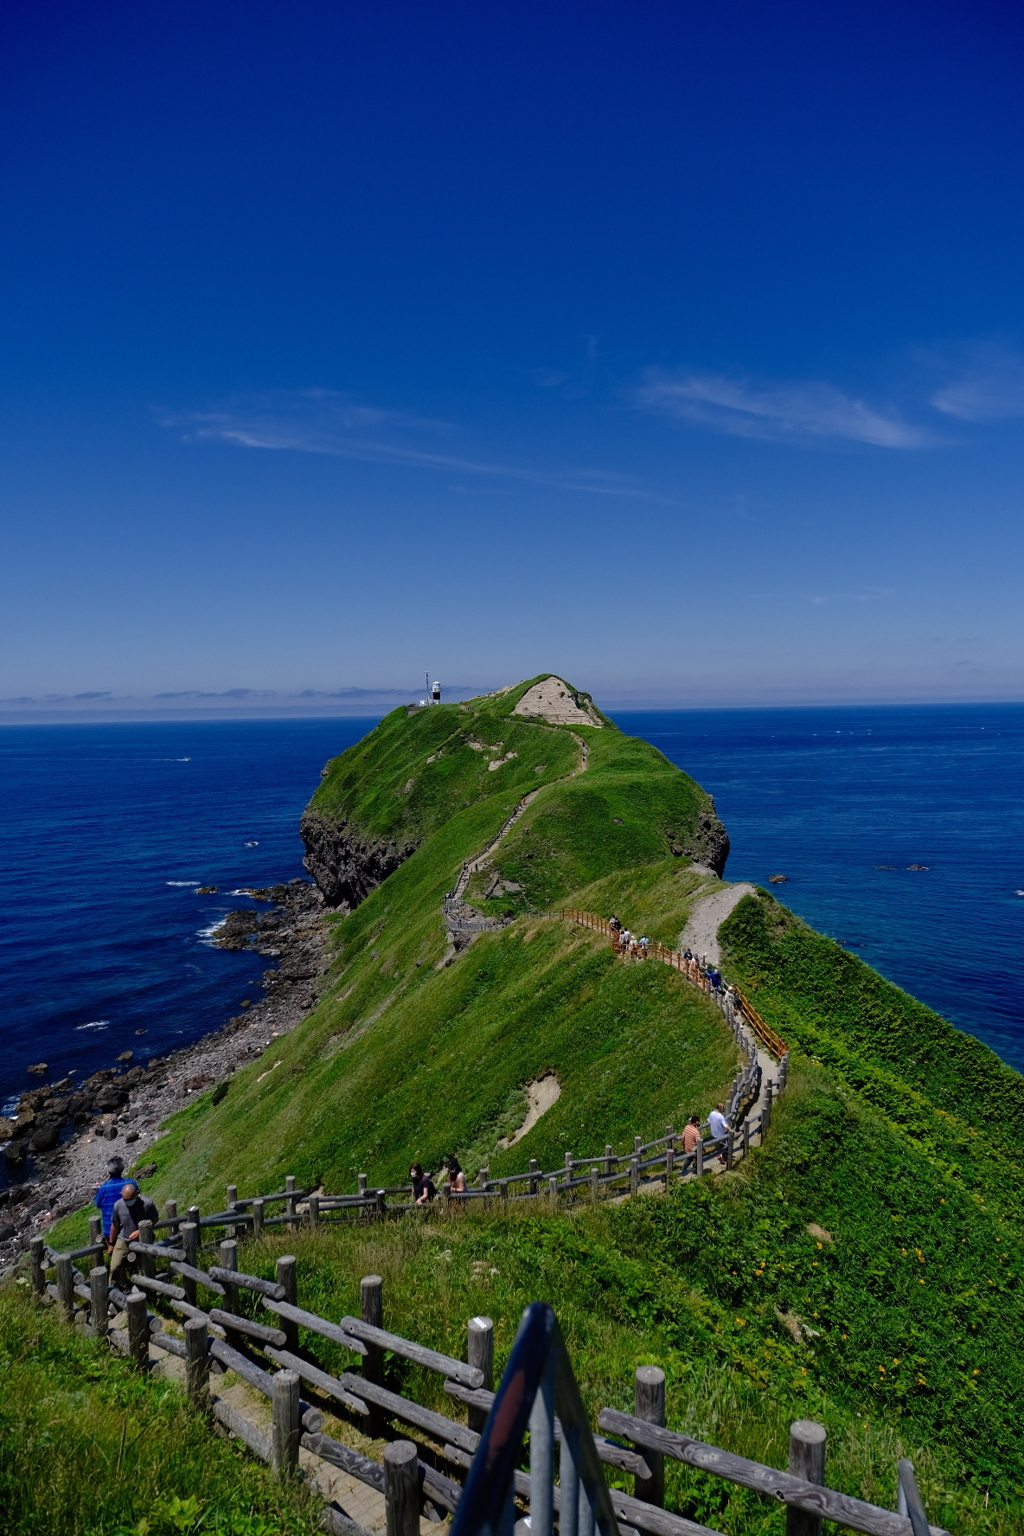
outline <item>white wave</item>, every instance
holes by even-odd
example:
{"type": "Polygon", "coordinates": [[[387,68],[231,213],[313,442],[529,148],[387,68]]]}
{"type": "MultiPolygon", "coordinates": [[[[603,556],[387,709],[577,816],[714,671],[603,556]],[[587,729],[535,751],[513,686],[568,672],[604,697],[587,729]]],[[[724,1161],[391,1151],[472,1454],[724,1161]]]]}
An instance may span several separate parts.
{"type": "Polygon", "coordinates": [[[0,1103],[0,1115],[6,1117],[10,1117],[14,1115],[18,1106],[20,1096],[14,1095],[0,1103]]]}
{"type": "Polygon", "coordinates": [[[227,918],[222,918],[212,925],[196,932],[196,936],[208,943],[217,931],[224,926],[227,918]]]}
{"type": "Polygon", "coordinates": [[[195,888],[202,884],[201,880],[171,880],[165,881],[165,885],[171,887],[195,888]]]}
{"type": "Polygon", "coordinates": [[[101,1030],[106,1029],[109,1025],[109,1021],[93,1021],[75,1027],[76,1031],[89,1030],[101,1030]]]}
{"type": "Polygon", "coordinates": [[[258,841],[254,840],[249,841],[245,842],[244,846],[249,847],[254,847],[259,846],[258,841]]]}
{"type": "Polygon", "coordinates": [[[1015,891],[1016,895],[1024,897],[1024,890],[1019,889],[1015,891]]]}

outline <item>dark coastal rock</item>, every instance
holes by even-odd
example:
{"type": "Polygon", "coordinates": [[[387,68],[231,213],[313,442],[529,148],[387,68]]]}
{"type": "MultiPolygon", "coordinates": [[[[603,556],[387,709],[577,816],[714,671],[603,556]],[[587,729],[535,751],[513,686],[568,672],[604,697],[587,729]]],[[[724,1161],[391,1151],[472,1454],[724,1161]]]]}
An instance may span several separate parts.
{"type": "Polygon", "coordinates": [[[398,842],[368,836],[350,822],[330,820],[318,813],[307,811],[302,818],[299,831],[306,848],[304,863],[328,905],[333,907],[358,905],[378,885],[399,867],[418,847],[417,841],[398,842]]]}
{"type": "Polygon", "coordinates": [[[250,947],[259,925],[259,915],[254,909],[239,909],[228,914],[214,935],[213,942],[220,947],[227,949],[242,949],[250,947]]]}
{"type": "Polygon", "coordinates": [[[196,893],[198,895],[216,894],[218,890],[217,885],[198,886],[196,893]]]}
{"type": "Polygon", "coordinates": [[[96,1096],[95,1107],[102,1112],[112,1112],[120,1109],[127,1103],[128,1097],[127,1091],[119,1086],[111,1084],[103,1088],[96,1096]]]}
{"type": "Polygon", "coordinates": [[[697,863],[712,869],[719,877],[723,877],[730,850],[730,840],[726,828],[717,815],[713,799],[708,797],[705,809],[699,813],[695,826],[678,836],[674,830],[666,828],[672,854],[676,857],[686,856],[697,863]]]}
{"type": "Polygon", "coordinates": [[[139,1180],[148,1178],[155,1174],[158,1166],[154,1161],[137,1169],[134,1176],[139,1180]]]}
{"type": "Polygon", "coordinates": [[[41,1075],[46,1073],[48,1069],[48,1064],[43,1062],[26,1067],[27,1073],[35,1075],[41,1075]]]}
{"type": "Polygon", "coordinates": [[[17,1229],[12,1223],[10,1223],[0,1226],[0,1242],[8,1241],[17,1235],[17,1229]]]}
{"type": "Polygon", "coordinates": [[[213,1084],[216,1080],[207,1074],[198,1074],[186,1080],[184,1086],[186,1092],[195,1092],[213,1084]]]}
{"type": "Polygon", "coordinates": [[[119,1062],[130,1063],[134,1058],[134,1052],[130,1050],[126,1050],[118,1055],[117,1060],[119,1062]]]}
{"type": "Polygon", "coordinates": [[[15,1121],[7,1117],[0,1117],[0,1140],[8,1140],[13,1134],[15,1127],[15,1121]]]}
{"type": "Polygon", "coordinates": [[[9,1165],[19,1165],[23,1162],[25,1154],[25,1149],[24,1142],[20,1140],[17,1141],[13,1140],[8,1142],[4,1150],[4,1155],[5,1159],[9,1165]]]}
{"type": "Polygon", "coordinates": [[[40,1125],[33,1133],[28,1143],[28,1149],[35,1154],[52,1150],[58,1144],[60,1133],[60,1125],[52,1123],[40,1125]]]}

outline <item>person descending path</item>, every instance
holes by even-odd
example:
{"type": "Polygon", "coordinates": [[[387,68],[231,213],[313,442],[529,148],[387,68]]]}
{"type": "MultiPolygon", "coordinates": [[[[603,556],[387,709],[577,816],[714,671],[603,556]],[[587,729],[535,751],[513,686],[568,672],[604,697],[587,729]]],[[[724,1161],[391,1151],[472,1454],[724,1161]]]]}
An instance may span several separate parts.
{"type": "Polygon", "coordinates": [[[725,1116],[725,1107],[724,1103],[719,1102],[709,1117],[709,1132],[715,1143],[715,1151],[722,1162],[726,1162],[726,1154],[727,1138],[732,1128],[725,1116]]]}
{"type": "Polygon", "coordinates": [[[109,1240],[114,1206],[121,1197],[124,1183],[124,1158],[114,1155],[107,1164],[108,1178],[96,1186],[94,1204],[100,1209],[104,1237],[109,1240]]]}
{"type": "Polygon", "coordinates": [[[414,1205],[418,1207],[425,1207],[436,1197],[436,1188],[429,1174],[425,1174],[421,1164],[417,1162],[410,1165],[410,1177],[412,1188],[414,1205]]]}
{"type": "Polygon", "coordinates": [[[683,1153],[688,1155],[693,1153],[702,1140],[699,1117],[695,1115],[690,1118],[688,1123],[684,1128],[682,1134],[683,1153]]]}
{"type": "Polygon", "coordinates": [[[124,1183],[120,1197],[114,1205],[108,1243],[108,1251],[111,1255],[109,1283],[114,1284],[119,1271],[127,1262],[130,1242],[138,1240],[140,1223],[145,1220],[154,1222],[159,1219],[158,1209],[153,1200],[140,1192],[137,1184],[133,1179],[124,1183]]]}

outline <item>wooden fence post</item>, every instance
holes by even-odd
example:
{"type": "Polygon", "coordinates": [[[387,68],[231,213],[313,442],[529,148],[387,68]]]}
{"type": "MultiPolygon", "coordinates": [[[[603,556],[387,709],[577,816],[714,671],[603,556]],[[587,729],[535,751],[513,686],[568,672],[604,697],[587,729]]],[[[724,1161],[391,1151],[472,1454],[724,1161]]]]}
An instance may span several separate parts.
{"type": "Polygon", "coordinates": [[[745,1118],[741,1129],[742,1147],[742,1153],[744,1160],[749,1155],[750,1147],[750,1123],[748,1118],[745,1118]]]}
{"type": "MultiPolygon", "coordinates": [[[[238,1268],[238,1247],[236,1239],[224,1239],[219,1246],[219,1263],[221,1268],[237,1272],[238,1268]]],[[[229,1281],[222,1281],[224,1296],[220,1303],[221,1310],[236,1315],[239,1310],[237,1285],[229,1281]]],[[[225,1327],[226,1342],[232,1347],[237,1349],[243,1347],[245,1342],[244,1336],[236,1330],[225,1327]]]]}
{"type": "Polygon", "coordinates": [[[614,1158],[613,1155],[613,1147],[609,1144],[605,1144],[605,1165],[604,1170],[606,1175],[610,1176],[614,1172],[613,1165],[614,1158]]]}
{"type": "Polygon", "coordinates": [[[703,1137],[697,1141],[694,1150],[694,1173],[697,1178],[702,1177],[704,1170],[704,1158],[703,1137]]]}
{"type": "Polygon", "coordinates": [[[287,1369],[276,1372],[271,1379],[272,1397],[272,1425],[271,1466],[274,1473],[282,1479],[294,1476],[298,1468],[301,1431],[299,1390],[300,1380],[296,1372],[287,1369]]]}
{"type": "Polygon", "coordinates": [[[285,1205],[286,1225],[291,1226],[296,1222],[295,1180],[294,1176],[286,1176],[285,1183],[286,1198],[285,1205]]]}
{"type": "Polygon", "coordinates": [[[630,1194],[635,1195],[638,1193],[640,1172],[639,1167],[639,1158],[635,1156],[630,1160],[630,1194]]]}
{"type": "Polygon", "coordinates": [[[180,1223],[177,1218],[177,1201],[174,1199],[165,1200],[165,1216],[170,1224],[168,1228],[169,1234],[174,1238],[177,1234],[180,1223]]]}
{"type": "MultiPolygon", "coordinates": [[[[297,1306],[297,1291],[296,1258],[292,1256],[280,1256],[276,1264],[276,1282],[285,1289],[284,1301],[292,1306],[297,1306]]],[[[286,1349],[293,1354],[299,1350],[298,1325],[293,1321],[279,1317],[276,1325],[287,1335],[286,1349]]]]}
{"type": "Polygon", "coordinates": [[[668,1190],[674,1174],[675,1158],[675,1149],[671,1145],[667,1150],[664,1183],[664,1187],[666,1191],[668,1190]]]}
{"type": "MultiPolygon", "coordinates": [[[[477,1316],[469,1319],[467,1358],[468,1363],[481,1371],[484,1376],[483,1389],[493,1390],[493,1321],[489,1317],[477,1316]]],[[[487,1409],[470,1406],[468,1410],[468,1426],[477,1432],[481,1432],[487,1417],[487,1409]]]]}
{"type": "Polygon", "coordinates": [[[385,1446],[383,1454],[387,1536],[419,1536],[419,1507],[420,1503],[419,1472],[416,1446],[408,1440],[397,1440],[385,1446]]]}
{"type": "Polygon", "coordinates": [[[105,1267],[101,1264],[90,1270],[90,1322],[93,1335],[102,1338],[106,1336],[108,1329],[108,1273],[105,1267]]]}
{"type": "Polygon", "coordinates": [[[264,1201],[262,1197],[258,1197],[253,1200],[250,1208],[252,1215],[252,1235],[254,1240],[259,1240],[263,1237],[264,1225],[264,1201]]]}
{"type": "Polygon", "coordinates": [[[210,1371],[209,1340],[206,1321],[200,1317],[186,1320],[184,1327],[186,1391],[191,1405],[198,1411],[205,1414],[209,1411],[209,1375],[210,1371]]]}
{"type": "Polygon", "coordinates": [[[539,1169],[536,1158],[529,1159],[529,1180],[528,1189],[531,1196],[537,1194],[537,1186],[539,1169]]]}
{"type": "MultiPolygon", "coordinates": [[[[823,1426],[812,1421],[801,1420],[791,1423],[788,1472],[819,1485],[824,1483],[826,1432],[823,1426]]],[[[819,1516],[788,1506],[786,1520],[786,1536],[821,1536],[822,1521],[819,1516]]]]}
{"type": "Polygon", "coordinates": [[[384,1219],[386,1215],[386,1193],[385,1189],[378,1189],[375,1194],[375,1213],[378,1218],[384,1219]]]}
{"type": "Polygon", "coordinates": [[[558,1189],[557,1186],[557,1175],[551,1174],[548,1178],[548,1194],[552,1203],[557,1202],[558,1189]]]}
{"type": "MultiPolygon", "coordinates": [[[[665,1372],[656,1366],[642,1366],[635,1370],[635,1417],[661,1427],[665,1426],[665,1372]]],[[[635,1477],[635,1497],[659,1508],[664,1507],[664,1458],[662,1454],[645,1449],[643,1455],[651,1471],[650,1478],[635,1477]]]]}
{"type": "MultiPolygon", "coordinates": [[[[136,1254],[136,1261],[139,1274],[145,1277],[152,1277],[155,1267],[152,1256],[144,1254],[136,1254]]],[[[152,1244],[154,1239],[153,1224],[150,1220],[141,1220],[139,1224],[139,1242],[145,1244],[152,1244]]]]}
{"type": "Polygon", "coordinates": [[[201,1227],[200,1207],[196,1205],[188,1206],[187,1215],[187,1221],[194,1224],[198,1232],[201,1227]]]}
{"type": "Polygon", "coordinates": [[[38,1296],[42,1296],[45,1292],[45,1240],[39,1235],[30,1240],[31,1285],[33,1293],[38,1296]]]}
{"type": "Polygon", "coordinates": [[[596,1204],[599,1199],[599,1178],[598,1171],[596,1166],[592,1166],[590,1173],[590,1197],[591,1203],[596,1204]]]}
{"type": "Polygon", "coordinates": [[[367,1176],[364,1172],[357,1176],[357,1192],[360,1197],[365,1197],[367,1193],[367,1176]]]}
{"type": "Polygon", "coordinates": [[[633,1154],[635,1158],[640,1156],[643,1144],[641,1136],[634,1136],[634,1145],[633,1154]]]}
{"type": "Polygon", "coordinates": [[[312,1193],[308,1198],[307,1208],[308,1216],[308,1224],[310,1228],[315,1230],[319,1223],[319,1197],[312,1193]]]}
{"type": "MultiPolygon", "coordinates": [[[[383,1320],[382,1277],[375,1275],[363,1277],[361,1284],[361,1315],[362,1321],[377,1328],[383,1328],[383,1320]]],[[[362,1364],[362,1373],[367,1380],[378,1385],[383,1385],[383,1352],[378,1345],[368,1345],[362,1364]]]]}
{"type": "Polygon", "coordinates": [[[74,1318],[75,1307],[74,1286],[75,1276],[71,1258],[64,1256],[59,1256],[56,1261],[58,1300],[59,1307],[66,1321],[70,1323],[74,1318]]]}
{"type": "MultiPolygon", "coordinates": [[[[178,1234],[181,1248],[185,1254],[185,1262],[197,1268],[199,1227],[191,1220],[181,1224],[178,1234]]],[[[191,1305],[196,1305],[197,1297],[197,1282],[189,1276],[180,1276],[179,1281],[185,1291],[186,1301],[191,1305]]]]}
{"type": "Polygon", "coordinates": [[[104,1236],[102,1224],[102,1217],[98,1215],[89,1218],[89,1238],[90,1244],[97,1244],[104,1242],[104,1236]]]}
{"type": "Polygon", "coordinates": [[[131,1360],[140,1371],[146,1371],[149,1364],[149,1333],[147,1309],[147,1298],[143,1292],[133,1289],[127,1297],[126,1308],[129,1342],[129,1352],[131,1360]]]}
{"type": "Polygon", "coordinates": [[[736,1133],[733,1131],[728,1131],[725,1144],[725,1165],[727,1170],[731,1170],[734,1162],[735,1138],[736,1133]]]}

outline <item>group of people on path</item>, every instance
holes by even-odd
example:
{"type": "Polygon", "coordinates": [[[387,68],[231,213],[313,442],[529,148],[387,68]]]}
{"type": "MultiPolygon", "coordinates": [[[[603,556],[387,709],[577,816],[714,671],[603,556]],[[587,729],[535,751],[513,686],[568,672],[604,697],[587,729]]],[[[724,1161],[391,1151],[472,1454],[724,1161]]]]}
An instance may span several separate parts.
{"type": "MultiPolygon", "coordinates": [[[[450,1153],[440,1161],[442,1173],[441,1194],[448,1199],[464,1203],[459,1197],[464,1197],[467,1189],[466,1176],[454,1154],[450,1153]]],[[[413,1162],[409,1169],[414,1209],[426,1207],[437,1197],[438,1190],[430,1173],[426,1173],[419,1162],[413,1162]]]]}
{"type": "Polygon", "coordinates": [[[618,918],[613,915],[609,920],[609,925],[613,932],[613,945],[618,952],[635,959],[643,960],[648,957],[649,949],[649,938],[645,935],[636,935],[622,925],[618,918]]]}
{"type": "Polygon", "coordinates": [[[119,1272],[128,1262],[130,1243],[139,1239],[140,1226],[143,1221],[156,1222],[159,1214],[155,1202],[140,1191],[137,1181],[123,1178],[124,1162],[122,1158],[115,1156],[108,1163],[108,1178],[97,1186],[94,1201],[100,1212],[110,1265],[110,1283],[114,1284],[119,1272]]]}
{"type": "MultiPolygon", "coordinates": [[[[639,960],[647,960],[650,950],[650,941],[646,935],[636,935],[622,925],[621,921],[613,914],[607,919],[613,938],[613,947],[617,953],[639,960]]],[[[706,979],[710,991],[718,995],[729,996],[738,1004],[739,996],[737,988],[728,985],[718,968],[697,958],[688,947],[682,957],[688,968],[693,967],[698,975],[706,979]]]]}

